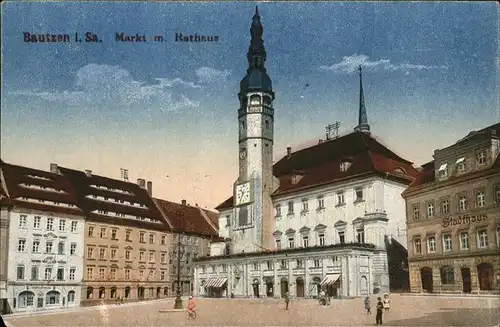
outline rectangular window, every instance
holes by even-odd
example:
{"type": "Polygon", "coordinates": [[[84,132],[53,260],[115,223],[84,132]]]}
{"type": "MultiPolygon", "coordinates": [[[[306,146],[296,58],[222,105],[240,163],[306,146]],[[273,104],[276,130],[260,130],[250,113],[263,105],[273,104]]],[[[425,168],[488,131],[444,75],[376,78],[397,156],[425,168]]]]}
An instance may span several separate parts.
{"type": "Polygon", "coordinates": [[[444,179],[448,177],[448,170],[447,163],[445,163],[441,165],[438,171],[438,175],[440,179],[444,179]]]}
{"type": "Polygon", "coordinates": [[[104,258],[105,260],[105,255],[106,249],[102,248],[100,248],[99,251],[99,259],[103,260],[104,258]]]}
{"type": "Polygon", "coordinates": [[[260,270],[259,267],[259,263],[258,262],[254,262],[253,265],[253,270],[257,271],[260,270]]]}
{"type": "Polygon", "coordinates": [[[17,269],[17,279],[19,280],[23,280],[25,277],[25,267],[23,266],[18,266],[17,269]]]}
{"type": "Polygon", "coordinates": [[[139,242],[141,243],[145,243],[145,233],[141,232],[140,233],[140,237],[139,242]]]}
{"type": "Polygon", "coordinates": [[[103,268],[99,268],[99,279],[101,279],[101,280],[105,279],[105,269],[103,268]]]}
{"type": "Polygon", "coordinates": [[[444,252],[448,252],[452,251],[452,237],[450,233],[447,233],[443,234],[443,248],[444,252]]]}
{"type": "Polygon", "coordinates": [[[468,203],[466,195],[460,195],[459,198],[459,205],[458,207],[459,211],[463,212],[467,210],[468,206],[468,203]]]}
{"type": "Polygon", "coordinates": [[[166,254],[165,253],[161,253],[161,263],[163,263],[161,264],[166,263],[166,254]]]}
{"type": "Polygon", "coordinates": [[[106,228],[101,228],[100,231],[100,238],[106,238],[106,228]]]}
{"type": "Polygon", "coordinates": [[[40,242],[39,240],[34,240],[33,243],[32,248],[32,252],[37,253],[39,252],[39,248],[40,242]]]}
{"type": "Polygon", "coordinates": [[[125,254],[125,258],[126,260],[130,260],[130,256],[131,252],[130,250],[126,250],[125,254]]]}
{"type": "Polygon", "coordinates": [[[318,196],[318,209],[320,209],[320,210],[325,208],[324,199],[323,195],[322,197],[321,195],[319,198],[318,196]]]}
{"type": "Polygon", "coordinates": [[[75,280],[75,278],[76,268],[70,268],[69,279],[71,280],[75,280]]]}
{"type": "Polygon", "coordinates": [[[126,231],[126,235],[125,240],[129,242],[131,241],[130,237],[131,235],[131,231],[126,231]]]}
{"type": "Polygon", "coordinates": [[[47,267],[46,269],[45,267],[44,278],[46,280],[51,280],[52,278],[52,269],[51,267],[47,267]]]}
{"type": "Polygon", "coordinates": [[[478,242],[478,248],[487,248],[488,246],[488,239],[487,230],[483,229],[477,232],[478,242]]]}
{"type": "Polygon", "coordinates": [[[422,253],[422,249],[421,240],[420,238],[416,238],[414,241],[414,250],[415,254],[420,254],[422,253]]]}
{"type": "Polygon", "coordinates": [[[280,265],[280,269],[286,269],[287,267],[287,261],[285,260],[281,260],[280,265]]]}
{"type": "Polygon", "coordinates": [[[345,232],[343,231],[339,231],[338,234],[339,239],[339,243],[345,243],[345,232]]]}
{"type": "Polygon", "coordinates": [[[18,240],[18,250],[19,252],[23,252],[25,251],[26,241],[27,240],[22,239],[20,240],[18,240]]]}
{"type": "Polygon", "coordinates": [[[477,159],[478,165],[482,165],[486,164],[486,152],[485,150],[481,150],[477,152],[477,159]]]}
{"type": "Polygon", "coordinates": [[[112,229],[111,234],[111,239],[113,240],[117,240],[117,231],[116,229],[112,229]]]}
{"type": "Polygon", "coordinates": [[[319,259],[314,259],[313,263],[314,267],[321,267],[321,263],[319,259]]]}
{"type": "Polygon", "coordinates": [[[277,239],[276,242],[276,246],[279,251],[281,248],[281,240],[277,239]]]}
{"type": "Polygon", "coordinates": [[[88,247],[87,250],[87,257],[88,259],[92,259],[93,257],[93,252],[94,248],[92,247],[88,247]]]}
{"type": "Polygon", "coordinates": [[[46,229],[51,231],[52,229],[53,231],[53,223],[54,219],[49,217],[48,219],[47,217],[47,220],[46,229]]]}
{"type": "Polygon", "coordinates": [[[309,243],[308,242],[308,236],[304,236],[302,237],[303,241],[303,247],[308,247],[309,243]]]}
{"type": "Polygon", "coordinates": [[[145,259],[145,253],[144,251],[140,251],[139,254],[139,261],[144,261],[145,259]]]}
{"type": "Polygon", "coordinates": [[[111,268],[110,271],[110,279],[112,280],[116,280],[116,268],[111,268]]]}
{"type": "Polygon", "coordinates": [[[58,268],[57,271],[57,280],[60,281],[64,280],[64,268],[58,268]]]}
{"type": "Polygon", "coordinates": [[[355,202],[362,201],[363,201],[363,190],[362,188],[358,188],[356,189],[355,190],[355,194],[356,198],[355,202]]]}
{"type": "Polygon", "coordinates": [[[465,157],[460,157],[456,162],[457,170],[459,174],[462,174],[466,172],[466,166],[465,157]]]}
{"type": "Polygon", "coordinates": [[[476,192],[476,206],[477,208],[481,208],[485,206],[485,194],[484,190],[481,190],[476,192]]]}
{"type": "Polygon", "coordinates": [[[292,237],[290,237],[288,238],[289,242],[289,248],[294,248],[295,242],[294,243],[294,238],[292,237]]]}
{"type": "Polygon", "coordinates": [[[415,220],[419,220],[420,218],[420,205],[418,204],[413,204],[412,209],[413,207],[413,219],[415,220]]]}
{"type": "Polygon", "coordinates": [[[161,280],[165,280],[166,275],[165,272],[166,271],[161,271],[161,280]]]}
{"type": "Polygon", "coordinates": [[[359,243],[364,243],[365,241],[364,233],[364,229],[360,228],[358,229],[356,229],[357,241],[359,243]]]}
{"type": "Polygon", "coordinates": [[[449,211],[450,205],[450,201],[446,199],[441,201],[441,213],[442,215],[446,215],[449,214],[450,210],[449,211]]]}
{"type": "Polygon", "coordinates": [[[167,236],[163,235],[161,237],[161,245],[165,245],[166,243],[166,237],[167,236]]]}
{"type": "Polygon", "coordinates": [[[154,252],[149,252],[149,262],[154,262],[154,252]]]}
{"type": "Polygon", "coordinates": [[[117,251],[116,249],[111,249],[111,258],[112,260],[116,259],[116,255],[117,251]]]}
{"type": "Polygon", "coordinates": [[[154,234],[149,234],[149,244],[154,244],[154,234]]]}
{"type": "Polygon", "coordinates": [[[319,245],[322,246],[326,245],[325,244],[325,235],[323,233],[319,233],[321,234],[318,234],[319,241],[319,245]]]}
{"type": "Polygon", "coordinates": [[[87,270],[87,279],[91,280],[92,278],[93,280],[93,269],[92,267],[88,267],[87,270]]]}
{"type": "Polygon", "coordinates": [[[76,232],[77,230],[78,222],[76,221],[72,221],[71,224],[71,232],[76,232]]]}
{"type": "Polygon", "coordinates": [[[427,245],[428,253],[435,253],[436,251],[436,241],[435,236],[428,236],[427,239],[427,245]]]}
{"type": "Polygon", "coordinates": [[[294,212],[294,205],[293,201],[289,201],[291,202],[288,202],[288,214],[293,214],[294,212]]]}
{"type": "Polygon", "coordinates": [[[41,221],[41,217],[39,216],[35,216],[34,219],[34,223],[33,227],[36,229],[39,229],[40,227],[41,221]]]}
{"type": "Polygon", "coordinates": [[[434,203],[432,202],[428,202],[427,205],[427,217],[430,218],[434,217],[434,203]]]}
{"type": "Polygon", "coordinates": [[[19,218],[19,227],[23,228],[26,227],[27,221],[27,215],[20,215],[19,218]]]}
{"type": "Polygon", "coordinates": [[[281,215],[281,207],[280,205],[276,205],[275,210],[276,208],[276,217],[280,217],[281,215]]]}
{"type": "Polygon", "coordinates": [[[344,205],[345,203],[345,199],[344,192],[337,192],[337,205],[344,205]]]}
{"type": "Polygon", "coordinates": [[[303,260],[297,259],[296,262],[296,268],[303,268],[303,260]]]}
{"type": "Polygon", "coordinates": [[[65,231],[66,227],[66,221],[64,219],[60,219],[59,224],[59,231],[65,231]]]}
{"type": "Polygon", "coordinates": [[[466,232],[461,232],[460,235],[460,250],[468,250],[469,248],[469,240],[468,233],[466,232]]]}
{"type": "Polygon", "coordinates": [[[125,269],[125,278],[126,280],[130,280],[130,271],[129,269],[125,269]]]}
{"type": "Polygon", "coordinates": [[[77,244],[75,243],[71,243],[70,248],[70,255],[75,255],[76,253],[76,248],[77,244]]]}
{"type": "Polygon", "coordinates": [[[88,231],[88,235],[89,237],[93,237],[94,235],[94,228],[93,226],[89,226],[88,231]]]}
{"type": "Polygon", "coordinates": [[[52,248],[53,244],[52,241],[46,241],[46,253],[52,253],[52,248]]]}
{"type": "Polygon", "coordinates": [[[59,242],[58,245],[58,253],[59,255],[63,255],[64,253],[65,248],[64,243],[65,242],[59,242]]]}
{"type": "Polygon", "coordinates": [[[267,263],[267,270],[271,270],[273,269],[273,265],[272,261],[267,261],[266,265],[267,263]]]}
{"type": "Polygon", "coordinates": [[[38,280],[39,276],[39,267],[37,266],[32,266],[31,271],[31,280],[38,280]]]}
{"type": "Polygon", "coordinates": [[[303,199],[302,202],[302,212],[307,212],[308,210],[308,201],[307,199],[303,199]]]}

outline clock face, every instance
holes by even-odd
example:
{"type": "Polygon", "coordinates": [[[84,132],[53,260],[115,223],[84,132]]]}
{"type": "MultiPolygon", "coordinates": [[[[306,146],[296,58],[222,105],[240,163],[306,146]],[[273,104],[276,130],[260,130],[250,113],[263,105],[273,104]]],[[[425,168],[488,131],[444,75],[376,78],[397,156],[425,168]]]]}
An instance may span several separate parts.
{"type": "Polygon", "coordinates": [[[246,159],[247,155],[247,150],[244,148],[243,147],[240,151],[239,156],[241,160],[242,160],[246,159]]]}
{"type": "Polygon", "coordinates": [[[251,202],[251,193],[250,182],[245,182],[247,183],[240,184],[236,186],[235,195],[235,205],[239,205],[251,202]]]}

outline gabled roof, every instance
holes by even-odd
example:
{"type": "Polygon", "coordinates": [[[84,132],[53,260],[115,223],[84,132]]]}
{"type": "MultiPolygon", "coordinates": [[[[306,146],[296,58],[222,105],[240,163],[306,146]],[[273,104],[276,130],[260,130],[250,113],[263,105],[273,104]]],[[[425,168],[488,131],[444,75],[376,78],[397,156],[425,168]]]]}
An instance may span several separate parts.
{"type": "Polygon", "coordinates": [[[73,185],[66,177],[62,175],[26,167],[8,164],[1,161],[0,166],[8,192],[2,187],[2,195],[10,198],[2,202],[29,209],[77,215],[83,215],[82,209],[78,207],[78,203],[73,185]]]}
{"type": "Polygon", "coordinates": [[[163,213],[168,220],[174,231],[181,231],[190,234],[196,234],[205,236],[218,237],[218,224],[214,220],[218,220],[217,214],[213,212],[195,206],[185,205],[155,198],[155,201],[158,207],[163,213]]]}
{"type": "MultiPolygon", "coordinates": [[[[402,183],[410,184],[418,173],[411,162],[399,156],[389,149],[370,134],[359,132],[354,132],[335,139],[326,141],[292,153],[290,157],[286,155],[273,165],[273,175],[279,179],[280,184],[278,189],[274,192],[273,196],[299,191],[318,186],[369,175],[387,175],[387,178],[396,180],[402,183]],[[290,176],[298,171],[303,172],[303,177],[299,180],[292,181],[290,176]],[[340,171],[341,162],[348,159],[350,166],[346,171],[340,171]],[[403,174],[397,172],[396,170],[402,170],[403,174]]],[[[232,196],[215,208],[221,210],[232,207],[233,203],[232,196]]]]}
{"type": "Polygon", "coordinates": [[[155,229],[167,231],[170,229],[159,210],[148,193],[147,190],[134,183],[105,177],[93,174],[88,175],[84,172],[59,166],[59,171],[71,181],[75,188],[79,205],[85,212],[87,218],[93,221],[114,224],[122,224],[128,226],[134,226],[140,228],[155,229]],[[99,213],[98,210],[152,219],[157,222],[153,222],[145,220],[126,218],[99,213]]]}

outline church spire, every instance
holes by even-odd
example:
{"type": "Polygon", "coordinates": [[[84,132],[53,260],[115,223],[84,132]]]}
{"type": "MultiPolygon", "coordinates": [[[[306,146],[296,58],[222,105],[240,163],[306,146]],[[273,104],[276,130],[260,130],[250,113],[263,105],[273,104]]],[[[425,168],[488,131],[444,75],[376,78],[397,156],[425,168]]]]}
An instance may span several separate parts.
{"type": "Polygon", "coordinates": [[[365,133],[370,133],[370,125],[369,127],[367,116],[365,104],[363,87],[362,78],[362,69],[360,65],[358,69],[359,70],[360,82],[360,88],[359,107],[359,111],[358,126],[356,126],[354,130],[357,131],[365,133]]]}

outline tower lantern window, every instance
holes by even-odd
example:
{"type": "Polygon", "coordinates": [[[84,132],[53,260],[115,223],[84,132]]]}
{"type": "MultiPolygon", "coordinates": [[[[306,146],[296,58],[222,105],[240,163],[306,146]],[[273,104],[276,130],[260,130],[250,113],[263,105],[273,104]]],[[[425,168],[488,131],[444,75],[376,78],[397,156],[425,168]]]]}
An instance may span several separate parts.
{"type": "Polygon", "coordinates": [[[250,99],[250,105],[259,105],[261,103],[261,99],[259,95],[252,95],[250,99]]]}

